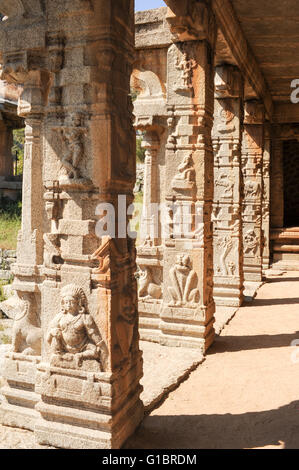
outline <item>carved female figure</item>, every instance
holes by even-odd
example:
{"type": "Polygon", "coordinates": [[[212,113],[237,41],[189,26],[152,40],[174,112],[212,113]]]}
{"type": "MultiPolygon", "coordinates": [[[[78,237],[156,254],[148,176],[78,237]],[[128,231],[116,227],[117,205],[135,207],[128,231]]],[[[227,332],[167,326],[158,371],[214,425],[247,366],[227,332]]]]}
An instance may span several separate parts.
{"type": "Polygon", "coordinates": [[[62,309],[53,320],[48,331],[47,340],[51,346],[51,351],[53,355],[63,356],[63,359],[71,361],[74,359],[77,366],[81,366],[84,359],[91,359],[100,360],[102,354],[105,350],[105,346],[97,327],[92,317],[87,310],[86,299],[83,289],[73,284],[62,287],[61,294],[61,303],[62,309]]]}

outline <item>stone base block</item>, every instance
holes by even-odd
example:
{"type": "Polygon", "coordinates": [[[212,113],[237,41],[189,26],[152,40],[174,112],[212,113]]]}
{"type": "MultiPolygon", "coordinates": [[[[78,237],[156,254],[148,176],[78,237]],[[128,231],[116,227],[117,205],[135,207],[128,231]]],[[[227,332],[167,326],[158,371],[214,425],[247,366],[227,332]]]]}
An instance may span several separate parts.
{"type": "Polygon", "coordinates": [[[5,359],[3,377],[7,383],[1,390],[3,397],[3,401],[0,408],[0,422],[4,425],[33,430],[35,422],[39,416],[34,407],[41,397],[35,391],[36,368],[41,359],[39,357],[29,356],[25,356],[21,354],[13,353],[7,353],[5,359]]]}
{"type": "Polygon", "coordinates": [[[243,299],[243,287],[240,281],[240,278],[226,277],[214,277],[214,284],[213,295],[216,306],[239,307],[242,305],[243,299]]]}
{"type": "Polygon", "coordinates": [[[87,419],[92,413],[94,415],[92,420],[99,423],[108,418],[112,425],[113,417],[94,412],[81,411],[82,426],[78,426],[78,410],[74,410],[74,422],[77,424],[63,423],[64,414],[71,415],[72,411],[66,409],[66,407],[57,406],[45,403],[39,403],[38,408],[42,417],[35,423],[35,434],[36,440],[39,444],[68,449],[119,449],[124,443],[134,432],[141,422],[144,414],[143,405],[140,400],[136,401],[126,411],[126,417],[125,424],[118,430],[111,429],[110,431],[87,426],[87,419]],[[85,426],[82,425],[85,421],[85,426]]]}
{"type": "Polygon", "coordinates": [[[36,390],[41,394],[41,399],[35,407],[40,416],[35,426],[36,439],[39,444],[72,449],[81,448],[86,449],[119,448],[134,431],[141,421],[143,416],[143,406],[139,397],[143,388],[138,384],[141,377],[141,354],[138,362],[131,366],[127,365],[117,375],[106,372],[91,372],[80,369],[66,369],[43,363],[39,365],[36,382],[36,390]]]}

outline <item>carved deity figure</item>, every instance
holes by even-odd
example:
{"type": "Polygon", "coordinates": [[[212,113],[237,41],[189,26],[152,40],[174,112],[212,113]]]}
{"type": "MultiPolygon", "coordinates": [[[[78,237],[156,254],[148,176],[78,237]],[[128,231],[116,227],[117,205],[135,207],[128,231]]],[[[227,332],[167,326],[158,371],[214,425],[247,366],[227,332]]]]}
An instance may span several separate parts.
{"type": "Polygon", "coordinates": [[[74,361],[77,367],[81,366],[84,360],[89,359],[102,360],[102,354],[105,354],[105,344],[92,317],[88,311],[86,297],[83,289],[74,284],[70,284],[61,289],[61,310],[55,317],[51,323],[47,336],[47,340],[51,347],[52,357],[69,361],[74,361]]]}
{"type": "Polygon", "coordinates": [[[181,70],[181,79],[182,85],[177,88],[178,89],[184,90],[188,90],[192,88],[192,80],[193,70],[196,66],[196,61],[193,59],[188,59],[188,56],[186,52],[184,52],[181,60],[180,61],[177,57],[176,66],[177,70],[181,70]]]}
{"type": "Polygon", "coordinates": [[[83,137],[87,132],[87,128],[81,127],[81,117],[79,113],[73,113],[71,116],[71,125],[68,127],[62,127],[61,129],[62,137],[66,145],[66,150],[62,157],[62,163],[67,172],[68,179],[80,180],[81,176],[79,166],[80,163],[84,154],[84,148],[83,137]]]}
{"type": "Polygon", "coordinates": [[[193,165],[192,152],[184,157],[183,162],[179,165],[177,173],[172,181],[172,189],[190,189],[194,186],[195,182],[195,170],[193,165]]]}
{"type": "Polygon", "coordinates": [[[192,268],[190,257],[187,255],[177,255],[176,262],[175,266],[170,269],[170,278],[173,286],[168,287],[172,300],[169,304],[169,306],[177,306],[175,307],[185,306],[191,308],[195,308],[198,300],[199,292],[195,286],[197,282],[197,276],[195,272],[192,268]]]}

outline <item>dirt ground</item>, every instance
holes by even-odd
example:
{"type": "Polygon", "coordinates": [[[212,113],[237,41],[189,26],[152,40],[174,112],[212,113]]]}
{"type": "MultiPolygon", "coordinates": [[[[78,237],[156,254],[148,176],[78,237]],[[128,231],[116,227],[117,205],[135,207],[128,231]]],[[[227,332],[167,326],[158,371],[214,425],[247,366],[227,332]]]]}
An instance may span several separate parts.
{"type": "Polygon", "coordinates": [[[149,415],[135,434],[126,444],[126,448],[163,449],[196,449],[207,448],[211,449],[234,448],[299,448],[299,347],[291,346],[292,341],[297,339],[299,344],[299,272],[290,272],[281,277],[273,278],[266,284],[261,287],[255,300],[241,308],[212,346],[204,363],[197,368],[179,388],[170,394],[163,404],[149,415]]]}

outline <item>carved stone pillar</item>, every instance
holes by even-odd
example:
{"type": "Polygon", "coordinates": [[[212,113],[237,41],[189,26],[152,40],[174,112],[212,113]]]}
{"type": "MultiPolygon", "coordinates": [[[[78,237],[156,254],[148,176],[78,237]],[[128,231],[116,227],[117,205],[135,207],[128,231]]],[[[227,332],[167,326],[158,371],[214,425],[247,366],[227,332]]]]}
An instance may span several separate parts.
{"type": "Polygon", "coordinates": [[[262,208],[262,241],[263,245],[262,260],[262,264],[263,270],[269,269],[270,265],[270,167],[272,144],[272,137],[271,126],[268,122],[265,126],[265,139],[264,143],[263,164],[263,185],[262,208]]]}
{"type": "MultiPolygon", "coordinates": [[[[28,343],[18,358],[12,355],[10,370],[24,377],[24,386],[28,383],[28,371],[23,364],[28,358],[36,372],[28,386],[35,397],[10,400],[22,410],[36,402],[34,430],[38,443],[66,448],[119,448],[140,423],[143,415],[143,407],[139,397],[141,390],[142,362],[138,344],[138,323],[135,243],[127,234],[127,208],[132,203],[135,178],[135,134],[132,124],[132,107],[129,95],[129,84],[134,53],[134,9],[132,0],[87,2],[68,0],[60,7],[57,2],[32,0],[25,10],[20,8],[2,27],[6,33],[0,39],[6,77],[23,83],[21,75],[16,76],[14,71],[35,70],[40,78],[40,93],[35,85],[23,93],[21,111],[24,116],[27,102],[30,115],[26,125],[26,154],[27,158],[22,236],[19,241],[18,264],[15,271],[17,290],[27,288],[20,317],[29,329],[21,328],[22,343],[28,343]],[[115,224],[115,233],[104,234],[106,212],[115,224]],[[34,350],[33,333],[42,335],[41,358],[34,350]],[[37,113],[33,105],[39,95],[43,122],[39,127],[37,113]],[[32,316],[40,317],[41,329],[33,329],[32,316]],[[22,23],[22,41],[17,37],[18,25],[22,23]],[[29,206],[29,198],[36,203],[34,212],[29,206]],[[12,43],[14,47],[13,54],[6,50],[12,43]],[[119,204],[120,195],[125,197],[125,204],[119,204]]],[[[13,426],[24,426],[17,416],[13,426]]],[[[2,414],[4,422],[8,413],[4,409],[2,414]]]]}
{"type": "Polygon", "coordinates": [[[263,105],[254,100],[245,102],[244,125],[242,151],[242,160],[243,190],[244,194],[242,215],[243,227],[244,272],[244,279],[247,284],[248,291],[244,295],[250,294],[256,287],[262,280],[262,198],[263,184],[262,180],[263,164],[264,140],[264,112],[263,105]]]}
{"type": "Polygon", "coordinates": [[[160,141],[157,129],[162,130],[156,127],[156,131],[147,127],[143,140],[142,145],[145,150],[145,164],[144,183],[143,206],[141,240],[137,250],[138,255],[137,260],[138,267],[139,287],[138,295],[139,301],[139,328],[141,339],[159,342],[160,334],[159,330],[163,283],[162,281],[163,269],[163,264],[161,244],[161,236],[158,191],[158,165],[157,154],[160,147],[160,141]]]}
{"type": "Polygon", "coordinates": [[[212,295],[213,285],[213,252],[211,219],[213,196],[213,154],[211,138],[214,102],[214,82],[213,78],[214,66],[215,26],[213,15],[205,5],[193,2],[177,2],[185,6],[171,3],[168,19],[173,35],[174,44],[168,48],[167,73],[168,140],[165,157],[166,172],[165,185],[165,204],[167,208],[163,223],[167,220],[167,226],[163,236],[164,254],[163,279],[163,302],[160,327],[162,334],[161,340],[162,344],[197,348],[204,352],[213,341],[214,333],[213,323],[215,306],[212,295]],[[193,28],[188,26],[194,23],[193,28]]]}
{"type": "Polygon", "coordinates": [[[237,307],[242,304],[243,296],[243,259],[242,244],[241,203],[242,199],[241,190],[241,142],[242,96],[243,90],[240,72],[235,67],[229,66],[216,67],[215,82],[215,105],[213,135],[214,159],[214,205],[213,209],[214,237],[214,298],[216,305],[237,307]]]}
{"type": "Polygon", "coordinates": [[[4,376],[8,385],[2,389],[4,400],[1,405],[1,422],[6,425],[11,425],[33,430],[38,414],[34,408],[39,398],[35,390],[36,367],[41,358],[42,333],[41,326],[41,277],[40,267],[43,262],[43,243],[42,239],[43,225],[43,194],[42,171],[42,129],[44,114],[44,94],[48,87],[49,81],[48,74],[30,70],[30,65],[25,53],[18,55],[6,53],[3,70],[8,79],[21,82],[23,86],[23,92],[19,100],[18,109],[18,115],[25,117],[25,139],[23,176],[22,226],[18,235],[17,254],[17,263],[11,268],[15,276],[14,285],[18,298],[18,305],[16,309],[12,335],[13,337],[12,352],[6,354],[4,376]],[[18,71],[18,60],[23,63],[22,72],[18,71]]]}

